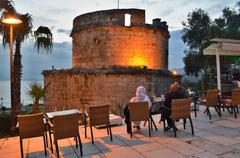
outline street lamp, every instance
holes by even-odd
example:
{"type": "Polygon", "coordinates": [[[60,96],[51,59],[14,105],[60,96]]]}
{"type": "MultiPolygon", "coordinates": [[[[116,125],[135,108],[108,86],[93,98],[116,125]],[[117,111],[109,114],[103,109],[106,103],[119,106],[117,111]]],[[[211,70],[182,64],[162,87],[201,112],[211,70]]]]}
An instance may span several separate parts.
{"type": "Polygon", "coordinates": [[[13,95],[12,93],[13,89],[12,91],[13,86],[12,88],[13,78],[12,79],[13,75],[12,72],[13,74],[13,25],[21,24],[22,22],[21,20],[14,17],[6,17],[8,18],[4,18],[0,21],[5,24],[10,25],[10,41],[9,45],[10,49],[10,81],[11,97],[11,105],[12,103],[12,95],[13,95]]]}

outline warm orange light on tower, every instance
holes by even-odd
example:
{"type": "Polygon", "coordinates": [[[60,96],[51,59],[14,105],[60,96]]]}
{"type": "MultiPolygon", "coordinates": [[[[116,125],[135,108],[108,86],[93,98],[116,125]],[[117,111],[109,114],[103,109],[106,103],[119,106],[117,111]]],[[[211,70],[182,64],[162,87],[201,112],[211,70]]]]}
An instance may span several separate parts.
{"type": "Polygon", "coordinates": [[[149,66],[148,63],[147,57],[145,57],[141,51],[134,51],[128,61],[128,65],[133,66],[149,66]]]}
{"type": "Polygon", "coordinates": [[[133,56],[131,63],[131,65],[136,66],[147,66],[146,61],[147,60],[140,56],[133,56]]]}

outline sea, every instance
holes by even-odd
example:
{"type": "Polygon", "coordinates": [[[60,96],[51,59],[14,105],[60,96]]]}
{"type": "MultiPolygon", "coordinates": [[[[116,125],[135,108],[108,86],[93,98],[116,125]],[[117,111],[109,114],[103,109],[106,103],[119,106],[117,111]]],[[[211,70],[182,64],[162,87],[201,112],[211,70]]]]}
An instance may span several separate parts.
{"type": "MultiPolygon", "coordinates": [[[[10,81],[0,81],[0,106],[6,106],[4,107],[9,108],[11,107],[10,94],[10,81]]],[[[29,85],[29,83],[33,82],[37,82],[43,85],[43,81],[41,80],[33,80],[35,81],[30,80],[28,81],[22,81],[21,84],[21,102],[23,106],[26,106],[33,103],[33,99],[32,101],[26,94],[26,90],[28,89],[29,85]]]]}

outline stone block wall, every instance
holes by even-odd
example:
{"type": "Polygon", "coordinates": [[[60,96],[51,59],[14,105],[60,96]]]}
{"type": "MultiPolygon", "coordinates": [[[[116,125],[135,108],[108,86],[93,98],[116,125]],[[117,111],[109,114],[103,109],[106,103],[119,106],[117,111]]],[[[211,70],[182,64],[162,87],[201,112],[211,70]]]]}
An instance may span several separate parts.
{"type": "Polygon", "coordinates": [[[68,70],[63,72],[55,70],[56,71],[49,71],[44,73],[44,83],[45,85],[51,82],[47,89],[47,96],[44,102],[45,107],[45,111],[55,111],[59,110],[76,108],[80,110],[88,109],[89,106],[94,106],[106,104],[109,104],[111,108],[111,111],[117,114],[121,114],[122,113],[121,109],[128,103],[131,97],[135,96],[135,91],[137,87],[141,85],[145,86],[147,93],[149,97],[159,96],[162,94],[166,93],[172,80],[167,75],[159,76],[153,73],[139,73],[135,74],[127,73],[115,73],[113,74],[104,72],[86,73],[72,73],[68,70]]]}
{"type": "Polygon", "coordinates": [[[130,14],[131,16],[131,24],[135,25],[138,24],[145,24],[145,10],[137,9],[114,9],[110,10],[105,10],[87,13],[85,14],[83,14],[77,17],[73,20],[73,31],[83,28],[94,26],[108,25],[113,26],[113,25],[124,26],[125,22],[125,14],[130,14]]]}
{"type": "Polygon", "coordinates": [[[133,26],[129,27],[119,26],[101,26],[97,27],[84,29],[72,34],[73,42],[73,46],[72,67],[75,68],[79,67],[84,68],[95,68],[110,67],[115,65],[120,66],[145,66],[151,69],[167,69],[167,66],[165,58],[167,58],[168,54],[166,55],[168,48],[168,40],[169,36],[168,32],[162,31],[156,29],[145,27],[137,27],[133,26]]]}

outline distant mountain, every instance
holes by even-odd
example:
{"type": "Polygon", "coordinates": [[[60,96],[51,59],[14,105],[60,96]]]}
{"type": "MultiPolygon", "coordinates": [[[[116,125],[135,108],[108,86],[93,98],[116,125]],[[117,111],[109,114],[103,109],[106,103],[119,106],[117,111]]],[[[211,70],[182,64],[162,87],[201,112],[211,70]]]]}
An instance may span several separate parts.
{"type": "Polygon", "coordinates": [[[169,70],[175,69],[179,69],[184,67],[184,64],[182,58],[185,56],[184,51],[187,47],[183,42],[181,38],[182,35],[181,30],[176,30],[178,31],[174,31],[170,32],[170,36],[171,36],[169,40],[169,70]]]}
{"type": "MultiPolygon", "coordinates": [[[[37,53],[37,49],[34,49],[34,43],[28,42],[23,44],[22,50],[23,76],[22,80],[42,80],[44,76],[40,75],[43,70],[51,70],[53,65],[55,69],[71,68],[72,59],[72,45],[70,42],[54,43],[53,50],[51,54],[41,53],[37,53]]],[[[181,39],[181,31],[180,30],[171,32],[170,33],[171,36],[169,40],[169,70],[175,69],[179,69],[184,67],[182,59],[184,56],[184,51],[186,47],[181,39]]],[[[0,80],[9,80],[9,47],[3,48],[2,43],[0,46],[0,80]]]]}

